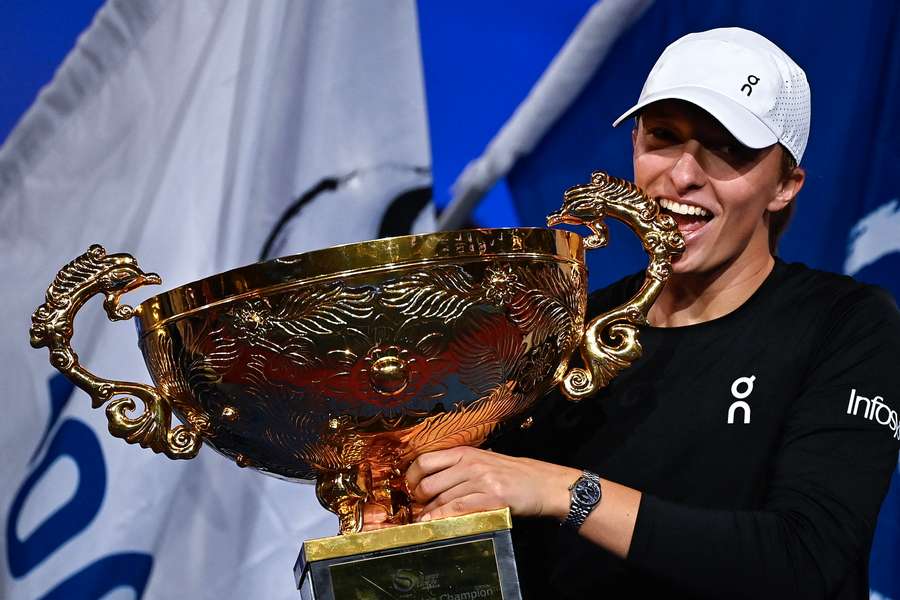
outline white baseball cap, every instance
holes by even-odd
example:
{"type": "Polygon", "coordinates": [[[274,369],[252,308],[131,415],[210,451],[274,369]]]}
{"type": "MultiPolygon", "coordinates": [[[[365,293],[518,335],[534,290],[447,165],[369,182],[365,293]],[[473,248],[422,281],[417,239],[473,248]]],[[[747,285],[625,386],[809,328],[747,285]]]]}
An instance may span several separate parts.
{"type": "Polygon", "coordinates": [[[779,142],[800,162],[807,144],[810,122],[810,89],[804,72],[787,54],[766,38],[754,32],[739,28],[719,28],[682,37],[667,47],[651,70],[636,104],[614,122],[615,127],[653,102],[665,99],[679,99],[693,103],[711,114],[741,143],[751,148],[763,148],[779,142]]]}

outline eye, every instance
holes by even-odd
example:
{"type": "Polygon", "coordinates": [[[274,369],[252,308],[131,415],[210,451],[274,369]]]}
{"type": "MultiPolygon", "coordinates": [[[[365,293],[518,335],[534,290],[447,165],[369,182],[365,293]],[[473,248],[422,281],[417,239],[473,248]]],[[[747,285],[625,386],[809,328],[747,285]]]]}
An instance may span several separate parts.
{"type": "Polygon", "coordinates": [[[672,142],[677,141],[675,133],[671,130],[667,128],[658,126],[656,127],[651,127],[648,131],[649,136],[657,140],[661,141],[672,142]]]}
{"type": "Polygon", "coordinates": [[[726,159],[730,161],[747,162],[753,160],[757,154],[756,150],[747,147],[735,141],[736,142],[727,142],[719,144],[714,147],[714,152],[726,159]]]}
{"type": "Polygon", "coordinates": [[[735,144],[722,144],[718,146],[717,151],[721,154],[728,156],[733,156],[737,155],[739,151],[739,147],[735,144]]]}

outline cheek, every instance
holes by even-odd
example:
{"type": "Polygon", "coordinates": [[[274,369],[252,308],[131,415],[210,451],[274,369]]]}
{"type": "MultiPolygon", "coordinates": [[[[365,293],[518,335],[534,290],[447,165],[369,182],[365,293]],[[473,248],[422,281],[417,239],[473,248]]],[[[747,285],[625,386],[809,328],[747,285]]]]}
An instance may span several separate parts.
{"type": "Polygon", "coordinates": [[[714,180],[719,196],[723,204],[727,202],[731,210],[755,218],[762,219],[770,204],[777,195],[778,185],[776,166],[767,159],[746,173],[738,177],[714,180]]]}
{"type": "Polygon", "coordinates": [[[719,181],[712,184],[720,204],[726,212],[735,217],[740,217],[749,227],[758,220],[762,222],[763,217],[770,199],[768,195],[758,188],[745,181],[735,180],[725,182],[719,181]]]}
{"type": "Polygon", "coordinates": [[[646,189],[653,181],[672,168],[672,160],[661,156],[657,154],[635,152],[633,159],[634,173],[635,183],[640,187],[646,189]]]}

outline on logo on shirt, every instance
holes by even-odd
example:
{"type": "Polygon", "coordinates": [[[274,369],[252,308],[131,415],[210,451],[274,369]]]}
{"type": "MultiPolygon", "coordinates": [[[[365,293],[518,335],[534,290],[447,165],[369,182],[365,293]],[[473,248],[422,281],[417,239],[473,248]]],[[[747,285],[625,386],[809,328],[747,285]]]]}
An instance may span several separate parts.
{"type": "Polygon", "coordinates": [[[744,401],[752,394],[756,375],[748,377],[739,377],[732,383],[731,390],[731,394],[737,400],[729,406],[727,417],[727,424],[734,424],[735,420],[735,412],[739,409],[743,412],[743,424],[750,424],[750,419],[751,411],[749,403],[744,401]]]}

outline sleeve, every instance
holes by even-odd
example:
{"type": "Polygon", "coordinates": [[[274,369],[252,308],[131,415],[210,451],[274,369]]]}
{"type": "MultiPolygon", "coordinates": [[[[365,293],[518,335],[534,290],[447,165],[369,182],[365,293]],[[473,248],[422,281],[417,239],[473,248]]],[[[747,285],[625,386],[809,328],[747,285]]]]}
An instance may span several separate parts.
{"type": "Polygon", "coordinates": [[[890,296],[867,287],[862,293],[838,302],[823,328],[818,350],[800,393],[788,410],[781,439],[771,468],[765,502],[760,510],[737,511],[704,509],[682,505],[648,495],[643,497],[627,562],[702,596],[756,598],[789,598],[867,597],[867,561],[877,516],[894,468],[898,465],[900,393],[898,374],[900,354],[900,316],[890,296]]]}

